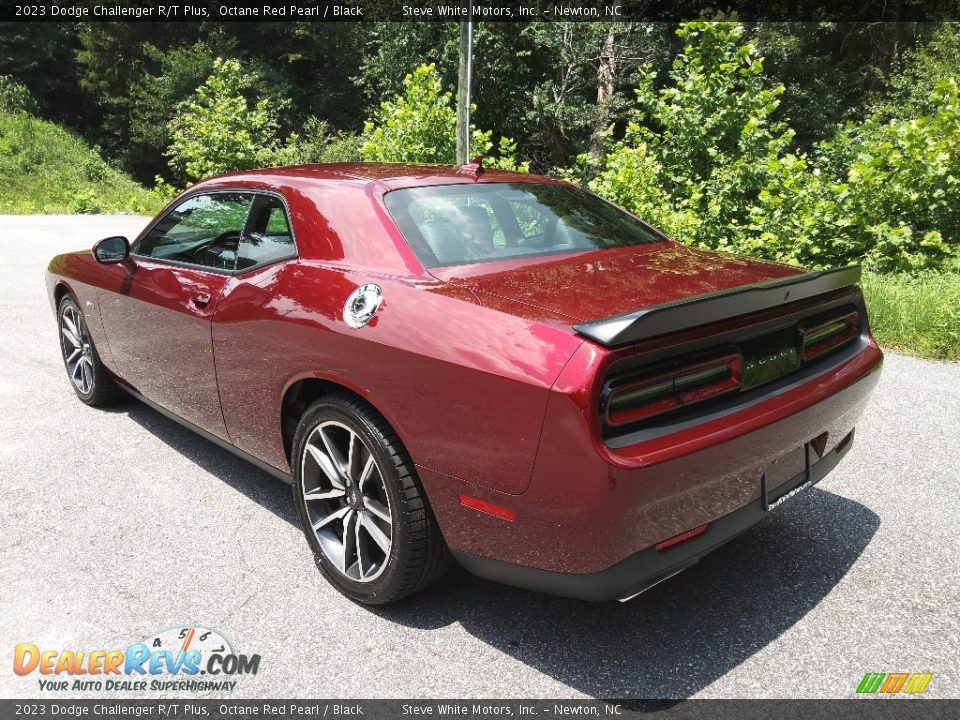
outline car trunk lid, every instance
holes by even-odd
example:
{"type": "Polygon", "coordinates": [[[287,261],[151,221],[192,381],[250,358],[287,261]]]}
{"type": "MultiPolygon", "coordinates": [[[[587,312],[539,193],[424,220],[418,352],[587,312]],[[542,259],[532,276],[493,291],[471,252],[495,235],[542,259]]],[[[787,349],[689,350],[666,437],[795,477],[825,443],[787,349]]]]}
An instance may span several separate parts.
{"type": "Polygon", "coordinates": [[[430,270],[438,279],[470,287],[484,304],[534,320],[562,317],[574,325],[705,294],[796,275],[803,271],[784,265],[691,248],[677,243],[667,242],[659,244],[534,258],[516,258],[505,261],[437,268],[430,270]]]}

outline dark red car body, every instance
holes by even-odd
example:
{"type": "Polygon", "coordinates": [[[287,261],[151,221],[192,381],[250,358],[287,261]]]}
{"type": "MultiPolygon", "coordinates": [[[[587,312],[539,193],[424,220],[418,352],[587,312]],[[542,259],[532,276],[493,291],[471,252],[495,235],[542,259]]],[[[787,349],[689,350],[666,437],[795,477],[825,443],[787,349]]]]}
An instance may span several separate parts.
{"type": "Polygon", "coordinates": [[[478,182],[555,183],[545,178],[486,170],[475,178],[444,168],[382,165],[331,165],[256,171],[225,176],[194,185],[186,195],[221,189],[259,189],[281,194],[289,211],[299,257],[241,273],[218,273],[132,256],[124,264],[102,265],[87,251],[57,256],[49,266],[47,282],[54,305],[65,291],[76,295],[105,366],[129,389],[281,477],[289,477],[290,409],[297,394],[341,386],[362,397],[384,415],[411,455],[447,545],[471,572],[498,580],[588,599],[627,597],[674,573],[767,515],[779,489],[819,480],[849,448],[853,428],[878,377],[883,356],[870,335],[859,291],[853,286],[612,347],[594,341],[574,327],[607,316],[802,274],[797,268],[689,248],[676,242],[426,269],[411,250],[384,205],[384,196],[396,188],[478,182]],[[691,419],[660,435],[608,437],[601,428],[599,402],[609,375],[800,324],[813,315],[849,305],[863,318],[853,341],[822,363],[785,378],[714,415],[691,419]],[[373,281],[383,289],[383,306],[369,324],[357,331],[342,320],[344,303],[357,287],[373,281]],[[656,544],[695,529],[698,535],[667,548],[656,544]]]}

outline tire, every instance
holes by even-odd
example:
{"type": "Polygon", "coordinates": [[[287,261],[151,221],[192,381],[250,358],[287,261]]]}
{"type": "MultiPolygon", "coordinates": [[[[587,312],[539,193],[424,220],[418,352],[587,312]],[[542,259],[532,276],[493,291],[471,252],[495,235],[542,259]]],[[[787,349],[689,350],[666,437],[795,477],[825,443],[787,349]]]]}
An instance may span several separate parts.
{"type": "Polygon", "coordinates": [[[452,562],[409,455],[390,426],[369,404],[351,395],[337,393],[318,400],[305,411],[295,432],[292,456],[294,497],[306,538],[324,577],[346,597],[366,605],[384,605],[409,596],[440,580],[452,562]]]}
{"type": "Polygon", "coordinates": [[[59,342],[68,378],[78,398],[89,406],[106,406],[117,402],[124,398],[124,394],[102,363],[89,332],[84,316],[74,296],[67,294],[60,301],[57,314],[59,342]]]}

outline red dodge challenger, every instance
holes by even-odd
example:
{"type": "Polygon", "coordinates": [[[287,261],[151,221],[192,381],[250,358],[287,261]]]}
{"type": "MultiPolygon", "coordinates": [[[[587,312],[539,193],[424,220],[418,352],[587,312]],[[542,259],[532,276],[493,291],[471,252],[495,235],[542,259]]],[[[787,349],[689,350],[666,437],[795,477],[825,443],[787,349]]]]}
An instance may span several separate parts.
{"type": "Polygon", "coordinates": [[[688,248],[589,192],[551,178],[486,170],[477,161],[459,168],[365,164],[290,167],[230,174],[194,185],[159,214],[132,243],[122,237],[105,238],[90,251],[59,255],[49,264],[47,281],[68,378],[82,402],[101,406],[128,393],[292,485],[306,538],[326,579],[351,599],[378,605],[410,595],[440,578],[454,558],[478,577],[592,601],[629,598],[683,570],[825,476],[850,449],[855,423],[878,379],[883,356],[870,334],[856,267],[809,273],[791,267],[688,248]]]}

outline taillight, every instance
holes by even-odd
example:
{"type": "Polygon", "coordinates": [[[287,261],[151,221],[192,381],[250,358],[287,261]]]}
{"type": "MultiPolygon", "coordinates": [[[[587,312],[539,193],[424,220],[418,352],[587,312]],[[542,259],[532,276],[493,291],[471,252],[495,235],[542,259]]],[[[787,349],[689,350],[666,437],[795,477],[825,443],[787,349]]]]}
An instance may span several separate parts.
{"type": "Polygon", "coordinates": [[[736,389],[741,385],[742,357],[739,352],[731,352],[723,355],[666,370],[662,369],[645,377],[628,378],[611,385],[606,400],[606,423],[611,426],[619,426],[639,421],[681,407],[701,402],[736,389]]]}
{"type": "Polygon", "coordinates": [[[812,325],[800,328],[801,346],[801,355],[803,362],[810,362],[842,346],[857,336],[860,330],[860,320],[858,311],[852,311],[843,315],[812,325]]]}

